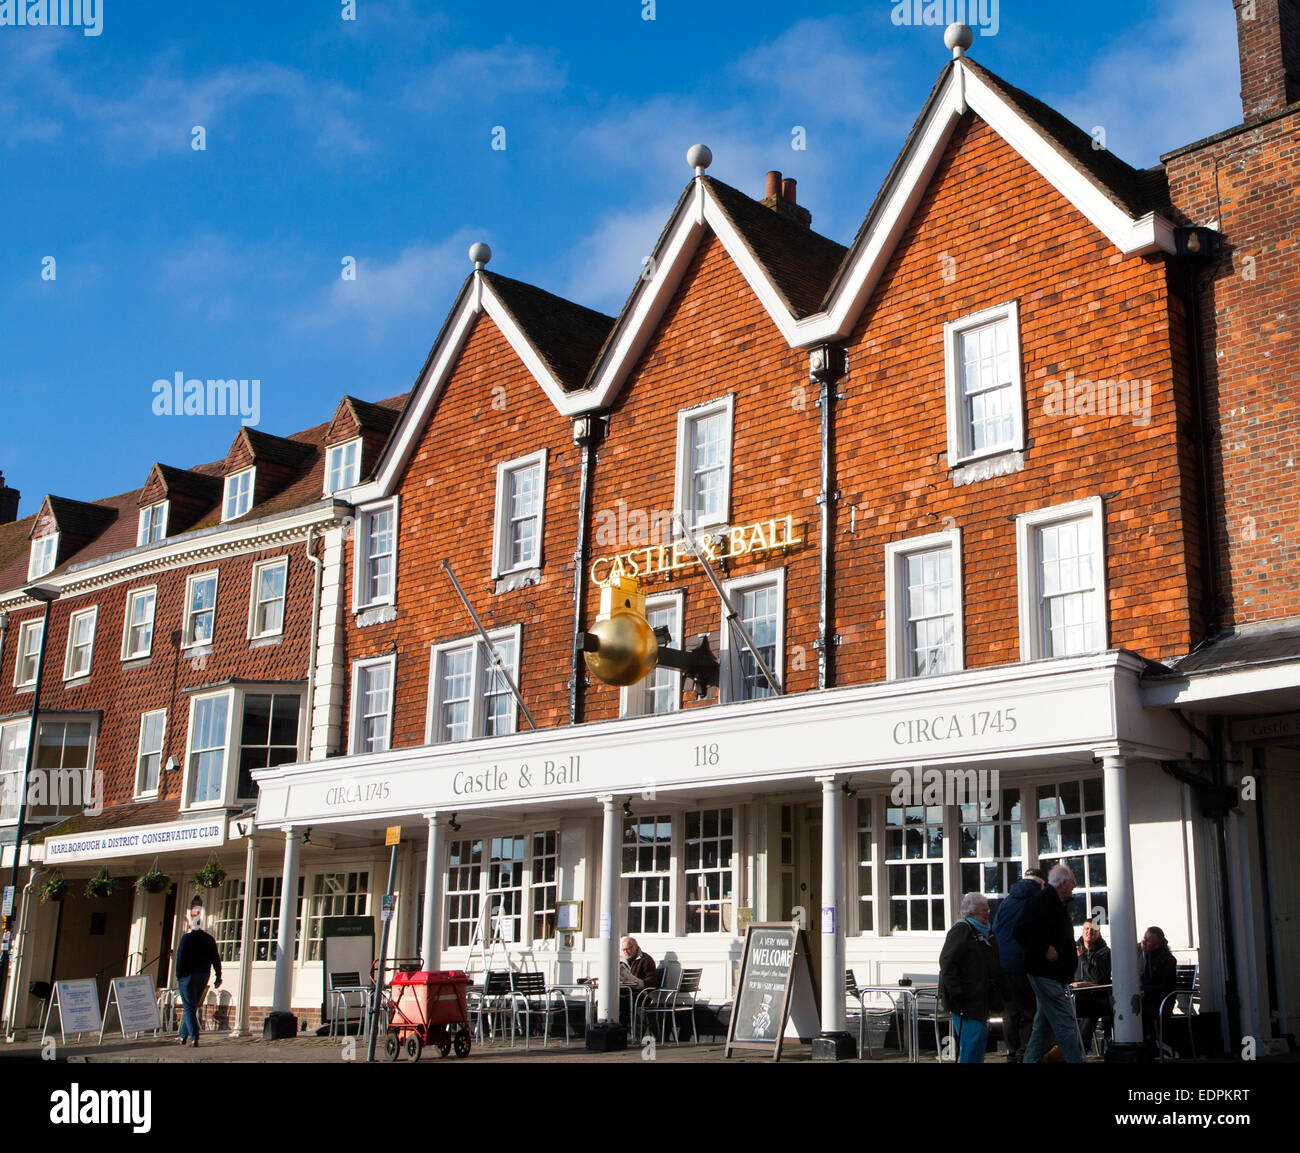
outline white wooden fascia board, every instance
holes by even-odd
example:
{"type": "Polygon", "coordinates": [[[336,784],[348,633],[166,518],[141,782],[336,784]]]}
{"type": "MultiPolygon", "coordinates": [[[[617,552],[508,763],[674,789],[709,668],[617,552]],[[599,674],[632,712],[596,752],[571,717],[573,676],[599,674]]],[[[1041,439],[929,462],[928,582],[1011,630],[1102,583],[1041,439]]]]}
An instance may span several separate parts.
{"type": "Polygon", "coordinates": [[[594,404],[586,404],[584,408],[601,408],[610,402],[653,334],[655,327],[670,303],[673,292],[681,281],[700,241],[704,226],[696,221],[689,212],[681,212],[674,228],[661,252],[661,259],[650,279],[638,282],[633,308],[620,324],[614,341],[598,366],[588,393],[594,404]]]}
{"type": "Polygon", "coordinates": [[[1138,223],[1125,210],[1116,205],[1070,160],[1053,146],[1030,122],[978,77],[970,72],[967,77],[967,97],[970,107],[1117,247],[1126,254],[1142,250],[1139,246],[1155,240],[1153,227],[1137,228],[1138,223]]]}
{"type": "Polygon", "coordinates": [[[527,339],[504,304],[489,283],[484,283],[482,296],[484,311],[490,317],[556,408],[562,405],[565,394],[563,387],[554,377],[536,350],[527,339]]]}
{"type": "Polygon", "coordinates": [[[1168,708],[1228,699],[1253,694],[1300,688],[1300,661],[1287,661],[1260,668],[1206,672],[1179,677],[1168,677],[1142,685],[1142,704],[1149,708],[1168,708]]]}
{"type": "Polygon", "coordinates": [[[373,484],[348,493],[349,500],[380,499],[392,494],[397,479],[410,457],[435,401],[453,368],[474,321],[478,314],[472,294],[466,294],[443,346],[418,384],[416,403],[408,406],[397,429],[397,437],[385,453],[373,484]]]}
{"type": "Polygon", "coordinates": [[[850,266],[827,312],[817,317],[803,336],[804,344],[848,336],[863,310],[928,187],[954,129],[966,109],[954,70],[947,85],[932,107],[929,117],[864,244],[852,258],[850,266]]]}
{"type": "MultiPolygon", "coordinates": [[[[746,732],[773,713],[794,716],[808,709],[824,710],[827,716],[855,716],[867,705],[901,710],[961,708],[967,702],[981,700],[1000,687],[1011,689],[1024,685],[1026,691],[1081,690],[1125,682],[1125,691],[1132,691],[1131,657],[1114,650],[1084,656],[977,669],[931,677],[901,679],[821,691],[792,694],[638,718],[622,718],[574,727],[556,726],[521,731],[484,742],[457,742],[450,746],[408,746],[371,754],[355,754],[329,760],[329,771],[343,779],[353,769],[422,765],[445,759],[460,760],[480,756],[487,747],[504,756],[516,750],[526,756],[528,749],[562,737],[593,746],[612,747],[657,739],[658,731],[683,726],[699,729],[699,738],[746,732]]],[[[306,762],[253,771],[254,780],[280,785],[317,778],[325,771],[320,762],[306,762]]]]}
{"type": "MultiPolygon", "coordinates": [[[[274,547],[300,535],[306,528],[331,521],[334,515],[332,503],[319,503],[291,516],[255,522],[227,522],[190,537],[179,537],[162,545],[136,549],[107,561],[68,571],[44,582],[58,587],[62,597],[79,594],[122,580],[129,580],[194,563],[209,562],[274,547]]],[[[21,589],[0,594],[0,608],[24,608],[39,603],[28,599],[21,589]]]]}

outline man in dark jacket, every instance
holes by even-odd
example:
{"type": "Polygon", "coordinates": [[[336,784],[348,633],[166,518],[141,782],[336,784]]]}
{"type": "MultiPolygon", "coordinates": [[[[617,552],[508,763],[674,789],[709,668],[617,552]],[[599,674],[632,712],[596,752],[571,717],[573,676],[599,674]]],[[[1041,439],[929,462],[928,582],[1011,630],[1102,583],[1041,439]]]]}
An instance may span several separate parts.
{"type": "Polygon", "coordinates": [[[1024,1058],[1025,1063],[1040,1062],[1054,1038],[1067,1062],[1082,1063],[1084,1058],[1066,985],[1074,975],[1076,963],[1074,945],[1075,937],[1069,910],[1075,879],[1070,867],[1058,863],[1048,874],[1047,885],[1040,894],[1032,899],[1013,935],[1024,949],[1026,974],[1036,996],[1037,1006],[1033,1027],[1024,1058]]]}
{"type": "Polygon", "coordinates": [[[175,968],[180,996],[183,1008],[183,1018],[177,1041],[183,1045],[189,1038],[197,1048],[199,1031],[197,1012],[198,1006],[210,979],[211,971],[215,968],[216,978],[214,987],[219,988],[221,984],[221,961],[215,939],[202,928],[202,911],[198,908],[191,908],[189,916],[189,928],[178,945],[175,956],[175,968]]]}
{"type": "Polygon", "coordinates": [[[1141,994],[1144,1035],[1149,1041],[1156,1038],[1156,1022],[1163,1000],[1175,990],[1177,964],[1161,928],[1152,926],[1145,931],[1140,944],[1141,952],[1139,960],[1139,985],[1141,994]]]}
{"type": "Polygon", "coordinates": [[[1077,960],[1074,984],[1076,1010],[1084,1048],[1089,1047],[1098,1020],[1109,1018],[1111,1014],[1111,995],[1108,989],[1089,992],[1089,986],[1109,986],[1112,980],[1111,951],[1098,927],[1089,919],[1082,927],[1080,939],[1076,943],[1077,960]]]}
{"type": "Polygon", "coordinates": [[[953,1015],[954,1028],[958,1038],[958,1062],[963,1063],[982,1063],[987,1046],[989,1014],[1001,1008],[1001,973],[998,957],[998,943],[991,930],[989,901],[982,893],[971,892],[963,895],[960,910],[962,919],[949,929],[940,957],[940,985],[946,1006],[953,1015]]]}
{"type": "Polygon", "coordinates": [[[1036,1000],[1025,971],[1024,950],[1014,936],[1014,930],[1021,920],[1030,900],[1041,892],[1047,882],[1045,877],[1038,869],[1029,869],[1011,888],[1006,898],[1001,902],[993,924],[1004,981],[1005,999],[1003,1021],[1008,1063],[1020,1063],[1027,1046],[1036,1010],[1036,1000]]]}

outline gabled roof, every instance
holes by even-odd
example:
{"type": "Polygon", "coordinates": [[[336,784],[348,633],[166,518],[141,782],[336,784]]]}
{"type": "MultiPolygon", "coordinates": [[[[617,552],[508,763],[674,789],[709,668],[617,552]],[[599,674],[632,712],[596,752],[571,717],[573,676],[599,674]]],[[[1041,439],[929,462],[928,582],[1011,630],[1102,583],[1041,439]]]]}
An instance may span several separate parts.
{"type": "MultiPolygon", "coordinates": [[[[279,464],[289,468],[297,468],[315,451],[316,443],[304,443],[300,440],[279,437],[245,425],[237,435],[234,444],[242,439],[248,447],[250,453],[255,460],[279,464]]],[[[324,426],[317,426],[323,431],[324,426]]],[[[297,437],[305,435],[300,433],[297,437]]]]}
{"type": "Polygon", "coordinates": [[[354,499],[367,500],[390,494],[478,313],[487,311],[563,417],[607,409],[651,339],[690,265],[694,253],[710,233],[717,237],[791,348],[841,340],[853,330],[933,178],[952,135],[969,115],[978,116],[1125,255],[1173,253],[1173,224],[1161,214],[1169,199],[1161,171],[1139,171],[1094,145],[1092,137],[1047,106],[964,56],[945,65],[854,241],[847,249],[781,216],[714,178],[700,173],[686,186],[652,252],[652,274],[639,280],[590,365],[585,364],[601,315],[494,273],[476,271],[466,280],[427,358],[407,406],[377,468],[375,481],[354,490],[354,499]]]}
{"type": "Polygon", "coordinates": [[[192,470],[178,468],[157,462],[150,473],[150,481],[156,471],[161,480],[165,491],[170,495],[177,495],[191,497],[195,499],[216,501],[220,496],[222,487],[219,475],[211,475],[192,470]]]}
{"type": "Polygon", "coordinates": [[[721,181],[706,175],[703,180],[753,256],[764,268],[792,315],[802,318],[820,310],[821,303],[847,252],[844,246],[782,216],[721,181]]]}
{"type": "MultiPolygon", "coordinates": [[[[352,414],[358,429],[383,433],[389,433],[397,422],[399,413],[398,408],[393,407],[391,402],[371,403],[349,395],[343,398],[342,404],[347,406],[352,414]]],[[[405,400],[404,396],[396,399],[400,402],[405,400]]]]}
{"type": "Polygon", "coordinates": [[[76,538],[92,538],[98,535],[118,517],[118,509],[99,503],[87,503],[47,494],[42,508],[48,510],[60,533],[76,538]]]}
{"type": "Polygon", "coordinates": [[[545,363],[557,382],[567,391],[581,388],[614,323],[613,318],[520,281],[486,271],[482,275],[528,342],[545,363]]]}

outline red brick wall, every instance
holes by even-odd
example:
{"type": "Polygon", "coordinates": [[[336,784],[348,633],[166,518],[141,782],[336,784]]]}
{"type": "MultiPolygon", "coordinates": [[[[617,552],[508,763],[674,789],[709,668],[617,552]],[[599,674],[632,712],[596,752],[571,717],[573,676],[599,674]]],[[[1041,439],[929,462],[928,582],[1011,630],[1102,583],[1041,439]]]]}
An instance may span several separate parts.
{"type": "MultiPolygon", "coordinates": [[[[678,411],[734,394],[730,525],[741,525],[792,514],[805,543],[786,555],[744,557],[728,563],[725,577],[741,577],[785,565],[785,675],[787,692],[816,688],[818,537],[816,494],[819,488],[820,414],[807,373],[807,352],[789,348],[719,241],[710,237],[698,250],[659,329],[613,405],[608,436],[599,451],[592,484],[592,530],[588,540],[592,557],[622,551],[595,540],[600,512],[622,515],[617,501],[625,501],[630,512],[674,509],[678,411]]],[[[713,653],[718,654],[722,612],[719,601],[697,566],[668,581],[658,578],[641,586],[648,596],[683,588],[683,636],[711,633],[713,653]]],[[[584,705],[585,720],[607,719],[619,715],[619,690],[591,678],[584,705]]],[[[595,619],[599,600],[593,591],[589,601],[588,624],[595,619]]],[[[692,708],[695,696],[688,692],[682,704],[692,708]]]]}
{"type": "Polygon", "coordinates": [[[1218,488],[1214,495],[1225,626],[1300,615],[1300,546],[1295,529],[1300,519],[1300,250],[1297,226],[1300,212],[1300,114],[1294,113],[1166,159],[1173,202],[1191,223],[1219,221],[1227,249],[1199,278],[1208,410],[1214,430],[1209,450],[1218,488]]]}
{"type": "Polygon", "coordinates": [[[1110,644],[1160,658],[1188,652],[1193,618],[1187,591],[1186,503],[1177,444],[1177,420],[1187,414],[1185,386],[1174,376],[1164,261],[1124,256],[985,124],[971,116],[957,131],[914,218],[849,343],[850,370],[838,416],[840,505],[836,589],[841,684],[885,676],[884,544],[957,526],[962,531],[966,668],[1019,661],[1015,515],[1092,496],[1104,497],[1110,644]],[[943,324],[1013,299],[1019,299],[1027,445],[1024,471],[954,488],[947,465],[943,324]],[[1150,424],[1140,428],[1126,415],[1048,415],[1046,383],[1072,372],[1080,379],[1151,379],[1150,424]],[[857,505],[856,532],[850,533],[850,505],[857,505]]]}
{"type": "MultiPolygon", "coordinates": [[[[302,541],[285,546],[137,578],[96,591],[62,598],[53,604],[40,703],[42,715],[61,711],[102,710],[93,765],[104,773],[104,806],[133,800],[141,712],[166,707],[168,711],[163,762],[172,754],[183,764],[187,742],[190,698],[183,690],[236,678],[283,681],[306,680],[314,571],[305,558],[302,541]],[[248,639],[249,601],[255,563],[288,555],[285,631],[280,644],[254,647],[248,639]],[[201,669],[170,638],[183,627],[187,576],[218,570],[214,643],[201,669]],[[157,585],[153,642],[147,665],[121,661],[125,606],[130,590],[157,585]],[[63,678],[70,614],[97,604],[98,610],[90,680],[65,689],[63,678]]],[[[18,627],[21,621],[40,618],[40,608],[10,614],[10,630],[0,662],[0,718],[31,709],[32,693],[17,693],[13,686],[18,627]]],[[[163,773],[161,797],[180,797],[183,772],[163,773]]]]}
{"type": "MultiPolygon", "coordinates": [[[[350,705],[352,661],[398,652],[392,746],[407,747],[425,744],[431,645],[474,635],[474,627],[440,564],[446,557],[487,630],[522,624],[520,691],[541,728],[568,722],[568,667],[572,650],[573,557],[577,535],[577,499],[580,459],[569,420],[562,418],[487,315],[479,317],[434,408],[399,485],[399,531],[395,621],[358,628],[351,607],[355,541],[347,546],[346,648],[348,660],[347,709],[350,705]],[[492,570],[497,464],[547,448],[541,579],[536,585],[497,594],[492,570]]],[[[518,729],[528,728],[521,714],[518,729]]]]}

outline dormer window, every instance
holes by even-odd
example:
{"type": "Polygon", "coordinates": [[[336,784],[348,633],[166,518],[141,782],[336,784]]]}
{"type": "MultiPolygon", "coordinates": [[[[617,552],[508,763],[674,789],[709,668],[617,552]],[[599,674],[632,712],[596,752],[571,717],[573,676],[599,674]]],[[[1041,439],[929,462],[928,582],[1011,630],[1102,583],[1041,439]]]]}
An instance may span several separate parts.
{"type": "Polygon", "coordinates": [[[168,502],[164,501],[139,510],[138,547],[161,542],[166,537],[168,502]]]}
{"type": "Polygon", "coordinates": [[[359,480],[362,441],[358,438],[341,444],[328,447],[326,454],[325,483],[325,495],[330,495],[341,490],[355,486],[359,480]]]}
{"type": "Polygon", "coordinates": [[[249,468],[225,478],[222,521],[229,521],[243,517],[252,507],[255,474],[256,468],[249,468]]]}
{"type": "Polygon", "coordinates": [[[59,533],[55,533],[33,541],[31,545],[28,579],[35,580],[47,575],[56,567],[58,547],[59,533]]]}

